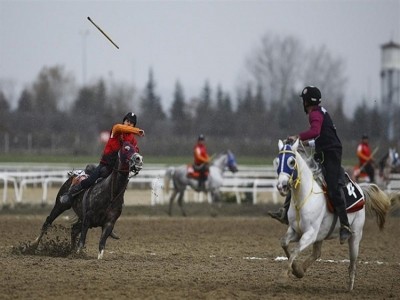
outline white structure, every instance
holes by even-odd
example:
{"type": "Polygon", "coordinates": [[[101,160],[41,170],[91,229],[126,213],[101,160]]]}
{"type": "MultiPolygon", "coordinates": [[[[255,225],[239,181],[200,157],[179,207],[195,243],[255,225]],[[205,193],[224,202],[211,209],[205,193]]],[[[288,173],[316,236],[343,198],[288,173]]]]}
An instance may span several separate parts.
{"type": "Polygon", "coordinates": [[[387,129],[387,137],[389,141],[393,141],[395,137],[394,134],[394,126],[395,118],[394,113],[395,109],[400,107],[400,44],[391,41],[381,46],[381,95],[382,99],[383,109],[387,114],[388,118],[387,129]]]}

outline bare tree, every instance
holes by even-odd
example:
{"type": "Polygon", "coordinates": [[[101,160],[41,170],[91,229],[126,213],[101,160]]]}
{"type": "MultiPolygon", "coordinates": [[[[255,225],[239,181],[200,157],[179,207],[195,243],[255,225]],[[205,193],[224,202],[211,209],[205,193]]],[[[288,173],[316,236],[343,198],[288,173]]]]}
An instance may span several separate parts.
{"type": "Polygon", "coordinates": [[[248,59],[248,69],[251,76],[250,81],[255,82],[254,86],[260,87],[268,105],[273,102],[289,99],[296,84],[296,80],[300,78],[301,64],[303,56],[303,48],[298,40],[291,36],[282,38],[278,36],[274,36],[267,34],[262,37],[260,46],[255,51],[248,59]]]}
{"type": "Polygon", "coordinates": [[[282,37],[267,34],[262,37],[260,45],[248,59],[247,64],[247,68],[250,74],[250,82],[254,82],[254,85],[262,88],[267,104],[270,104],[277,101],[284,103],[291,100],[293,94],[299,94],[299,90],[305,85],[313,85],[317,86],[321,89],[324,98],[337,100],[342,98],[346,80],[343,75],[344,67],[343,61],[339,58],[333,57],[324,46],[316,49],[306,49],[298,39],[292,36],[282,37]]]}
{"type": "Polygon", "coordinates": [[[313,85],[318,86],[322,93],[322,101],[329,100],[327,103],[331,104],[335,106],[338,101],[344,97],[344,93],[347,79],[344,76],[345,65],[343,60],[330,54],[325,46],[320,46],[322,47],[310,49],[306,54],[305,64],[303,66],[302,82],[306,85],[313,85]]]}

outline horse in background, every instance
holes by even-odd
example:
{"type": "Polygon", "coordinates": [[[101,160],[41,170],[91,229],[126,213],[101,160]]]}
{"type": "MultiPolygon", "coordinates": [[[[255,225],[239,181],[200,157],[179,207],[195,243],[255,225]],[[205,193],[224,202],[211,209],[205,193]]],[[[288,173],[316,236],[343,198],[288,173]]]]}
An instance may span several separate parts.
{"type": "Polygon", "coordinates": [[[184,208],[183,201],[185,191],[188,185],[194,190],[198,192],[203,192],[210,193],[212,202],[213,203],[220,202],[220,188],[223,183],[223,173],[227,167],[233,174],[238,171],[236,160],[232,152],[229,150],[218,155],[212,162],[209,169],[209,174],[203,189],[199,189],[198,184],[198,180],[188,176],[188,169],[192,165],[184,165],[177,167],[169,167],[166,171],[164,178],[164,187],[167,195],[169,192],[171,179],[173,183],[173,190],[169,200],[169,208],[168,212],[171,217],[172,214],[172,208],[174,200],[178,195],[178,204],[181,210],[182,215],[186,217],[186,212],[184,208]]]}
{"type": "Polygon", "coordinates": [[[135,175],[142,169],[143,163],[143,159],[141,155],[135,152],[133,145],[125,141],[118,153],[118,158],[111,174],[107,177],[97,182],[87,190],[83,191],[74,197],[71,204],[60,202],[60,198],[69,188],[76,175],[71,174],[71,176],[61,187],[56,197],[56,200],[53,208],[42,226],[40,234],[32,244],[33,247],[37,247],[49,227],[57,217],[65,211],[72,208],[77,216],[77,221],[72,225],[71,234],[71,249],[77,249],[77,253],[81,252],[85,244],[88,228],[99,227],[103,229],[100,237],[98,259],[103,258],[106,241],[112,232],[114,226],[122,212],[122,208],[124,201],[124,194],[132,171],[135,175]]]}
{"type": "MultiPolygon", "coordinates": [[[[385,189],[389,185],[390,181],[390,177],[391,173],[400,173],[400,160],[398,152],[393,148],[389,148],[388,152],[379,160],[377,165],[375,169],[375,182],[380,188],[385,189]]],[[[366,173],[361,170],[361,167],[357,166],[353,168],[352,179],[360,183],[371,183],[370,177],[366,173]]]]}
{"type": "Polygon", "coordinates": [[[379,176],[386,185],[387,186],[390,180],[390,174],[393,173],[399,173],[400,171],[400,160],[398,152],[393,148],[389,148],[388,152],[380,159],[378,164],[379,168],[379,176]]]}
{"type": "MultiPolygon", "coordinates": [[[[321,255],[321,248],[324,240],[336,238],[339,236],[339,230],[340,226],[337,215],[329,210],[330,204],[325,195],[324,189],[319,182],[323,182],[323,177],[316,181],[315,176],[322,173],[320,167],[312,157],[307,159],[298,152],[299,139],[293,145],[285,144],[279,139],[279,154],[274,162],[278,175],[277,188],[281,195],[286,196],[291,190],[291,201],[288,213],[289,226],[286,233],[281,239],[281,245],[288,259],[288,277],[291,273],[301,279],[307,270],[321,255]],[[300,265],[295,260],[309,245],[313,245],[312,254],[300,265]],[[289,245],[292,241],[298,243],[293,249],[289,250],[289,245]]],[[[348,291],[353,291],[356,274],[356,266],[359,250],[359,245],[362,237],[365,218],[365,206],[376,216],[378,227],[383,230],[386,220],[386,216],[391,206],[389,197],[375,184],[365,184],[361,187],[353,183],[348,177],[348,182],[344,188],[347,204],[353,199],[351,206],[347,208],[349,221],[353,235],[348,241],[350,260],[348,271],[349,280],[348,285],[348,291]]]]}

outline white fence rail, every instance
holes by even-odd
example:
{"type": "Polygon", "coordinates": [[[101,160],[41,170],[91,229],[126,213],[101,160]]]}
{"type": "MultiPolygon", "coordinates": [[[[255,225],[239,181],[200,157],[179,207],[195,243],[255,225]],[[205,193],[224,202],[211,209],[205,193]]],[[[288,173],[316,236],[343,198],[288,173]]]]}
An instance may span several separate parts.
{"type": "MultiPolygon", "coordinates": [[[[26,188],[32,186],[42,189],[42,203],[46,203],[48,199],[48,190],[54,184],[60,185],[67,179],[67,175],[70,170],[67,166],[59,167],[19,166],[13,167],[9,165],[6,166],[0,165],[0,188],[3,188],[3,204],[7,204],[8,192],[8,188],[13,188],[16,202],[19,203],[23,201],[23,195],[26,188]]],[[[271,193],[273,204],[278,202],[278,193],[276,187],[276,173],[272,166],[245,166],[241,165],[239,172],[233,174],[227,170],[224,174],[224,182],[221,191],[224,192],[234,193],[237,203],[241,203],[242,199],[243,193],[251,193],[253,203],[258,204],[259,194],[265,192],[271,193]]],[[[130,179],[129,188],[151,189],[151,204],[153,205],[165,203],[168,198],[163,192],[163,179],[167,166],[163,165],[146,165],[144,169],[136,176],[130,179]]],[[[400,174],[392,174],[390,182],[386,190],[388,192],[395,192],[400,191],[400,174]]],[[[203,201],[203,195],[199,193],[197,201],[203,201]]]]}

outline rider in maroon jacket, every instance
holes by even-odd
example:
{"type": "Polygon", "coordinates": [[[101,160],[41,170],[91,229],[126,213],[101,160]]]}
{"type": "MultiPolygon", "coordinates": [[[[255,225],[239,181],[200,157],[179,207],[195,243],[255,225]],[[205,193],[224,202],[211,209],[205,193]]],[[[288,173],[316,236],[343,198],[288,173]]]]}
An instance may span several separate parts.
{"type": "MultiPolygon", "coordinates": [[[[342,187],[344,183],[341,164],[342,154],[342,145],[336,131],[336,128],[327,110],[319,105],[321,101],[321,93],[319,89],[313,86],[308,86],[303,89],[301,96],[303,101],[303,107],[305,112],[309,117],[309,122],[310,126],[308,130],[300,133],[296,136],[290,136],[289,140],[296,140],[298,137],[301,141],[305,141],[305,145],[315,146],[315,152],[314,156],[316,160],[320,162],[323,172],[327,187],[327,192],[330,199],[340,220],[340,243],[342,244],[351,237],[352,234],[347,216],[345,199],[342,187]]],[[[284,206],[284,215],[281,213],[270,213],[271,217],[275,218],[283,222],[287,217],[287,213],[290,203],[290,197],[287,197],[284,206]]]]}
{"type": "Polygon", "coordinates": [[[144,130],[135,127],[137,122],[137,117],[134,113],[130,112],[125,115],[122,124],[115,124],[111,130],[109,139],[104,148],[102,156],[99,164],[91,173],[89,177],[81,181],[79,184],[71,186],[67,193],[66,193],[60,198],[60,202],[64,204],[71,204],[73,196],[77,194],[84,189],[89,188],[99,177],[107,177],[112,171],[118,157],[118,152],[124,141],[130,142],[135,147],[135,151],[139,153],[139,150],[135,136],[135,135],[144,136],[144,130]]]}

